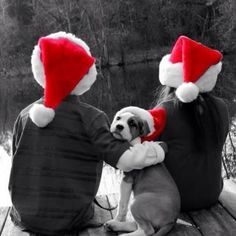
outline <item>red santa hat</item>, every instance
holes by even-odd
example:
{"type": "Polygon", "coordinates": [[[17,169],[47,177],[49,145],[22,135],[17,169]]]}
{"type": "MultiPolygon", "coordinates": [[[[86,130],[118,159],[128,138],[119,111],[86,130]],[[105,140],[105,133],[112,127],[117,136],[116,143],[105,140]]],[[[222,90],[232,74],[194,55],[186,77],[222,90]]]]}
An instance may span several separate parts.
{"type": "Polygon", "coordinates": [[[221,58],[222,60],[222,54],[218,51],[210,48],[185,36],[180,36],[176,42],[173,48],[171,53],[163,57],[160,63],[159,70],[159,77],[161,84],[176,88],[176,95],[179,99],[181,101],[185,103],[191,102],[196,99],[199,93],[207,92],[211,91],[214,87],[216,83],[218,74],[220,73],[222,65],[221,58]]]}
{"type": "Polygon", "coordinates": [[[150,131],[148,135],[141,138],[142,142],[145,141],[152,141],[156,139],[162,132],[164,129],[166,124],[166,120],[167,116],[166,111],[164,108],[158,108],[150,110],[146,110],[135,106],[130,106],[122,109],[116,113],[116,117],[122,114],[122,113],[129,112],[140,117],[142,119],[146,121],[148,125],[150,131]]]}
{"type": "Polygon", "coordinates": [[[95,58],[92,57],[88,46],[82,40],[75,37],[74,35],[63,32],[59,32],[39,39],[38,44],[34,49],[31,60],[33,75],[36,80],[44,89],[44,104],[34,104],[30,110],[30,117],[35,124],[39,127],[45,127],[52,121],[55,115],[55,111],[54,111],[64,98],[70,94],[80,95],[87,91],[95,81],[97,73],[95,65],[95,58]]]}

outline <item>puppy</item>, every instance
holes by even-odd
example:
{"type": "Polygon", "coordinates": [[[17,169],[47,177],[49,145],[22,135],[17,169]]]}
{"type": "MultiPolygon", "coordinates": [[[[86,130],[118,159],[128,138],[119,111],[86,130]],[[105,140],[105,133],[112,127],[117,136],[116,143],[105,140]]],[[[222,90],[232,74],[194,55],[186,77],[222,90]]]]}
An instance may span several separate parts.
{"type": "Polygon", "coordinates": [[[136,142],[140,141],[140,137],[147,135],[150,131],[150,130],[146,121],[142,119],[138,116],[133,114],[130,112],[126,112],[122,114],[117,116],[116,116],[111,125],[110,131],[112,132],[114,137],[118,139],[123,139],[128,141],[132,143],[133,145],[136,142]]]}
{"type": "MultiPolygon", "coordinates": [[[[180,198],[178,190],[175,183],[163,163],[160,163],[154,166],[147,167],[141,170],[135,170],[125,173],[120,186],[120,197],[118,209],[115,219],[107,222],[104,226],[109,230],[130,232],[126,234],[121,234],[124,236],[147,236],[151,235],[160,236],[167,234],[172,228],[174,226],[180,211],[180,198]],[[130,196],[133,190],[134,199],[130,210],[135,221],[131,222],[125,222],[128,208],[130,196]]],[[[150,130],[147,121],[143,119],[139,116],[130,112],[124,112],[115,116],[110,129],[116,139],[125,139],[133,144],[139,142],[141,137],[145,136],[150,133],[150,130]]],[[[165,148],[165,143],[160,143],[164,150],[165,148]]]]}

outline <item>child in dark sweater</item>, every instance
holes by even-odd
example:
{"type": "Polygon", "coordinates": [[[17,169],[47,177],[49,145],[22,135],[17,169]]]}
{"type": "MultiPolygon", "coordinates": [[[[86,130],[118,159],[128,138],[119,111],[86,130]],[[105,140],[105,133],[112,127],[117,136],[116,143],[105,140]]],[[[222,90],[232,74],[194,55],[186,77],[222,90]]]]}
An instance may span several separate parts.
{"type": "Polygon", "coordinates": [[[167,113],[167,118],[166,127],[160,136],[159,139],[167,143],[168,147],[168,152],[164,161],[167,168],[176,182],[181,196],[181,206],[183,211],[188,211],[208,207],[217,202],[223,186],[223,181],[221,175],[221,155],[223,146],[228,132],[229,120],[227,108],[223,100],[210,94],[216,83],[218,74],[221,70],[221,62],[222,56],[220,52],[209,48],[182,35],[177,41],[170,54],[166,55],[161,61],[159,69],[159,76],[161,84],[165,86],[159,96],[156,106],[165,108],[167,113]]]}
{"type": "Polygon", "coordinates": [[[109,130],[111,126],[105,113],[94,107],[79,100],[79,96],[88,90],[96,80],[95,60],[91,55],[89,48],[84,42],[73,35],[62,32],[59,32],[40,39],[32,54],[32,68],[35,80],[44,88],[44,97],[24,109],[19,115],[15,123],[13,135],[13,160],[9,188],[13,205],[11,213],[11,217],[15,224],[28,231],[49,235],[59,235],[86,227],[93,216],[93,201],[96,195],[99,185],[104,161],[114,167],[126,171],[143,168],[157,163],[160,156],[164,158],[165,152],[157,142],[147,142],[131,147],[128,142],[115,139],[109,130]]]}

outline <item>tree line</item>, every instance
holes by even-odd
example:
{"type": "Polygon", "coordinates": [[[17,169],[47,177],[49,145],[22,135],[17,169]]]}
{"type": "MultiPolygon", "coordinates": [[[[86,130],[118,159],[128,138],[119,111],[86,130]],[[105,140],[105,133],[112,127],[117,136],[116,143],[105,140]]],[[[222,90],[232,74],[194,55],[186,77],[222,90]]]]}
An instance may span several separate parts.
{"type": "MultiPolygon", "coordinates": [[[[62,30],[73,33],[87,42],[91,49],[92,53],[97,59],[97,64],[99,68],[115,65],[124,65],[141,61],[158,60],[168,52],[179,35],[183,34],[221,51],[226,58],[222,74],[217,87],[217,94],[224,98],[230,103],[234,102],[236,83],[234,78],[236,74],[235,62],[236,42],[236,0],[144,0],[53,0],[0,0],[0,77],[5,78],[20,74],[25,70],[30,72],[30,58],[33,48],[39,37],[62,30]]],[[[232,117],[236,113],[236,108],[230,104],[230,113],[232,117]]]]}
{"type": "Polygon", "coordinates": [[[1,0],[0,13],[0,18],[1,48],[1,57],[8,56],[23,57],[30,56],[33,45],[37,44],[37,39],[43,35],[62,30],[73,33],[86,41],[90,46],[92,51],[102,65],[109,65],[113,63],[127,63],[125,59],[127,55],[141,51],[147,51],[155,48],[161,51],[166,47],[170,47],[180,34],[184,34],[209,45],[218,48],[225,54],[230,54],[234,52],[236,48],[236,17],[234,13],[236,9],[236,2],[232,0],[147,0],[69,0],[1,0]]]}

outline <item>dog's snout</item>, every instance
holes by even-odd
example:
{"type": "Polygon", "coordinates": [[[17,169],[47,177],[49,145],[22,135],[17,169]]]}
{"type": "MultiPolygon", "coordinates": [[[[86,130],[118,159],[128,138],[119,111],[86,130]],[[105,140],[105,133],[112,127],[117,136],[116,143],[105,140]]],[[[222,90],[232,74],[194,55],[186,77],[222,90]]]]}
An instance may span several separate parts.
{"type": "Polygon", "coordinates": [[[124,126],[119,124],[115,126],[117,127],[115,128],[119,131],[122,131],[124,128],[124,126]]]}

